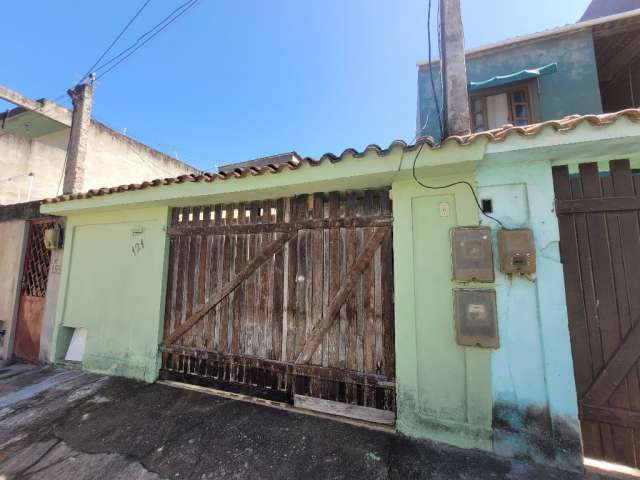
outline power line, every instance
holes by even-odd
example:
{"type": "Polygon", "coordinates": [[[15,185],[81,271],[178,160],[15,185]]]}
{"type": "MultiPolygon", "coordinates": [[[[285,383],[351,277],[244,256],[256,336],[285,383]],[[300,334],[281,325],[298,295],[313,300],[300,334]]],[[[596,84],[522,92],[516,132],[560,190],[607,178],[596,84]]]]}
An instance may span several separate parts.
{"type": "Polygon", "coordinates": [[[175,9],[166,17],[152,28],[139,37],[133,44],[101,65],[96,69],[96,73],[103,69],[114,62],[116,63],[98,75],[98,79],[101,79],[150,41],[170,25],[194,7],[200,0],[189,0],[175,9]]]}
{"type": "Polygon", "coordinates": [[[122,36],[147,6],[151,0],[147,0],[138,10],[107,48],[89,69],[85,75],[81,79],[78,83],[82,83],[93,71],[93,70],[102,60],[107,54],[115,45],[122,36]]]}
{"type": "Polygon", "coordinates": [[[423,141],[420,146],[414,158],[412,166],[412,174],[415,181],[425,189],[434,190],[446,189],[458,185],[465,185],[468,187],[472,194],[478,209],[482,215],[495,222],[503,228],[504,228],[504,224],[496,218],[488,214],[484,211],[473,186],[467,181],[457,181],[446,185],[436,186],[426,184],[418,179],[416,172],[416,162],[424,146],[428,142],[423,141]]]}

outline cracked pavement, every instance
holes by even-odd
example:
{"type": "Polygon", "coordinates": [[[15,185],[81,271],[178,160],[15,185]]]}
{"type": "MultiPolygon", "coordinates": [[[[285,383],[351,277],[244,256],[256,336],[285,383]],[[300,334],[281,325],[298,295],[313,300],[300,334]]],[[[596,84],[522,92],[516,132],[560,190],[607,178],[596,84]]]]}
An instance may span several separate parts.
{"type": "Polygon", "coordinates": [[[92,479],[97,478],[128,479],[271,479],[280,478],[329,479],[541,479],[600,479],[605,477],[567,472],[500,458],[476,451],[466,451],[317,417],[156,384],[152,385],[120,378],[110,377],[57,367],[16,364],[0,369],[0,479],[92,479]]]}

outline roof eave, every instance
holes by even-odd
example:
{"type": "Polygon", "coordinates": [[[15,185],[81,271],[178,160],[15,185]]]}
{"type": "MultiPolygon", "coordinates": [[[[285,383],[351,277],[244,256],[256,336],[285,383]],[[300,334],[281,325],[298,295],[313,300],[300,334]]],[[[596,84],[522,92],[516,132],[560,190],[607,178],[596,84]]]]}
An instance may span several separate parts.
{"type": "MultiPolygon", "coordinates": [[[[468,59],[480,57],[501,50],[513,48],[528,43],[532,43],[566,35],[574,34],[606,23],[640,17],[640,9],[629,11],[596,19],[580,22],[548,30],[501,41],[478,47],[466,50],[465,56],[468,59]]],[[[416,61],[417,68],[422,68],[429,65],[428,60],[416,61]]],[[[440,59],[436,58],[431,61],[432,66],[440,64],[440,59]]]]}

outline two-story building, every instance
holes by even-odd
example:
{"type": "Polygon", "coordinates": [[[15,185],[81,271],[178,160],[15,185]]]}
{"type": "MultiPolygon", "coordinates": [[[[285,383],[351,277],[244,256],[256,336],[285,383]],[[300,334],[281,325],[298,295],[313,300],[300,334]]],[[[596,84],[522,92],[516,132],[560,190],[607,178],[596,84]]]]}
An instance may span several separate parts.
{"type": "MultiPolygon", "coordinates": [[[[530,35],[515,38],[469,50],[466,55],[469,98],[473,132],[496,129],[508,124],[519,126],[562,118],[569,115],[607,113],[640,106],[640,11],[638,2],[606,2],[593,1],[580,22],[530,35]]],[[[442,94],[439,58],[428,62],[418,62],[418,89],[417,136],[431,136],[438,142],[441,138],[437,107],[442,105],[442,94]]]]}

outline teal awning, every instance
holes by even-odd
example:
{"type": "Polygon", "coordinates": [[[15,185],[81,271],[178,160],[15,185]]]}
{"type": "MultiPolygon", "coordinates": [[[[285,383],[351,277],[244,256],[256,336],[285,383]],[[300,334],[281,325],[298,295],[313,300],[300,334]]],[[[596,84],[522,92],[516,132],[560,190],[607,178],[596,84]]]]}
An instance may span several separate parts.
{"type": "Polygon", "coordinates": [[[552,63],[538,68],[530,69],[526,69],[512,74],[500,76],[496,76],[487,80],[469,83],[469,91],[473,92],[484,89],[491,88],[503,85],[539,77],[545,75],[557,73],[558,69],[557,63],[552,63]]]}

